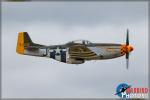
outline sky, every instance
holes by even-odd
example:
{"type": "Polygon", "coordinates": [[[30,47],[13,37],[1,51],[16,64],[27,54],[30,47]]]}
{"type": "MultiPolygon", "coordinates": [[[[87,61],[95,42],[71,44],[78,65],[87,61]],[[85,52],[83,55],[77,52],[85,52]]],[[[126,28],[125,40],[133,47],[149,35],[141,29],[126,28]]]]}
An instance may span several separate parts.
{"type": "Polygon", "coordinates": [[[118,96],[114,95],[116,91],[117,86],[121,83],[126,83],[134,87],[148,87],[148,2],[21,2],[13,2],[2,2],[2,73],[2,97],[5,98],[119,98],[118,96]],[[130,55],[130,63],[128,71],[126,68],[126,61],[124,56],[122,57],[108,60],[90,61],[84,63],[79,65],[69,64],[62,63],[49,58],[36,57],[30,56],[20,55],[16,53],[16,48],[17,38],[18,32],[28,32],[33,42],[45,45],[49,45],[64,44],[70,41],[74,40],[83,39],[88,40],[94,43],[119,43],[124,44],[126,39],[126,31],[127,27],[129,30],[130,40],[130,44],[134,47],[134,51],[130,55]]]}

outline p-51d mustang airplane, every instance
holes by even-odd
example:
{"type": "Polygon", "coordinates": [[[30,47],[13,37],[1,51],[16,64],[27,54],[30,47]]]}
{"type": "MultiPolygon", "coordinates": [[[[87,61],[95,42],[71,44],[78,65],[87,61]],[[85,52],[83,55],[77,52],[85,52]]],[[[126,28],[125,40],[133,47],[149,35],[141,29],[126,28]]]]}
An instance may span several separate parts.
{"type": "Polygon", "coordinates": [[[128,29],[127,31],[126,44],[121,44],[103,43],[92,43],[86,40],[82,40],[74,41],[69,42],[63,45],[57,45],[47,46],[34,43],[32,41],[27,32],[20,32],[18,35],[18,40],[17,45],[16,52],[20,54],[34,56],[42,57],[46,57],[51,58],[57,60],[61,62],[72,64],[81,64],[85,62],[85,61],[94,60],[110,59],[122,56],[126,54],[127,63],[127,67],[128,69],[128,64],[129,54],[133,49],[134,48],[130,45],[129,44],[129,40],[128,29]]]}

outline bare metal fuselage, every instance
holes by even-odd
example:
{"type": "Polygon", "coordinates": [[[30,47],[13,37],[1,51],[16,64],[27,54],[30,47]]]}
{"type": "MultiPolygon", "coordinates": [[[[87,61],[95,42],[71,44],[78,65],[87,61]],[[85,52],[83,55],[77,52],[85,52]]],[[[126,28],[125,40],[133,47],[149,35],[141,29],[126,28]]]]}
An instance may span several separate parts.
{"type": "Polygon", "coordinates": [[[36,50],[32,50],[32,48],[30,49],[25,49],[25,50],[24,54],[26,55],[37,56],[50,58],[54,59],[58,61],[69,63],[69,60],[82,60],[86,61],[91,60],[97,60],[110,59],[118,57],[125,55],[121,53],[121,44],[115,44],[107,43],[109,44],[105,43],[106,44],[98,43],[91,43],[93,44],[85,45],[81,44],[61,45],[56,45],[44,47],[40,47],[40,48],[36,50]],[[82,47],[86,46],[86,47],[90,49],[85,49],[82,47]]]}
{"type": "Polygon", "coordinates": [[[134,49],[129,45],[118,44],[108,43],[92,43],[86,40],[74,41],[69,42],[63,45],[57,45],[47,46],[34,43],[32,41],[27,32],[20,32],[18,35],[18,40],[17,45],[16,52],[20,54],[34,56],[42,57],[46,57],[54,59],[61,62],[73,64],[81,64],[85,62],[85,61],[94,60],[99,60],[116,58],[122,56],[127,53],[131,52],[134,49]]]}

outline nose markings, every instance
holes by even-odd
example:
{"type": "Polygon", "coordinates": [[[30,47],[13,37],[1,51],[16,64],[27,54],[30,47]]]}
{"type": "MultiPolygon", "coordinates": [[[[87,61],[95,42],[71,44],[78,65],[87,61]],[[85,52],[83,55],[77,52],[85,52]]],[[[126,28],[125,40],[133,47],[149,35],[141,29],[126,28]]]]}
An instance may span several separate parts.
{"type": "Polygon", "coordinates": [[[132,51],[133,51],[133,47],[129,45],[122,45],[120,49],[120,53],[123,54],[128,53],[132,51]]]}

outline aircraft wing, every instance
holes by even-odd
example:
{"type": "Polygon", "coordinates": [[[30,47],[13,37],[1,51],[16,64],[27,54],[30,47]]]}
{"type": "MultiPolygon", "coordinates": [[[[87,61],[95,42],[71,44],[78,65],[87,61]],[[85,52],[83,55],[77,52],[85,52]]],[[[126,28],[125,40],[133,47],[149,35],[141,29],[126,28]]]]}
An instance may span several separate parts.
{"type": "Polygon", "coordinates": [[[69,56],[70,58],[79,59],[88,59],[86,60],[90,59],[95,58],[97,57],[97,53],[88,48],[87,46],[83,45],[76,45],[69,47],[69,56]]]}
{"type": "Polygon", "coordinates": [[[95,47],[87,47],[92,51],[96,53],[96,54],[100,56],[101,55],[105,54],[106,51],[104,49],[95,47]]]}

